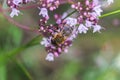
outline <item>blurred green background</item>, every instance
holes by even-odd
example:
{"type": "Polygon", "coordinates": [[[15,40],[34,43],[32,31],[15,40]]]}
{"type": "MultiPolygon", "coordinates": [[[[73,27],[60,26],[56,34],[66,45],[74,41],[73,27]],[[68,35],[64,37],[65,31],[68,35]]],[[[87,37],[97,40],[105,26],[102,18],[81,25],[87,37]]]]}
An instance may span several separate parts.
{"type": "MultiPolygon", "coordinates": [[[[44,47],[40,45],[40,42],[42,38],[41,36],[36,36],[40,34],[31,31],[25,30],[18,27],[8,21],[7,21],[1,12],[0,15],[0,80],[120,80],[120,13],[105,17],[100,19],[100,23],[98,23],[106,29],[102,30],[101,29],[101,33],[94,33],[93,35],[92,31],[90,31],[86,34],[80,34],[78,38],[74,40],[73,46],[69,48],[69,52],[64,54],[60,55],[61,56],[57,58],[56,57],[54,62],[49,62],[45,60],[45,58],[47,54],[44,49],[44,47]]],[[[36,28],[38,21],[38,10],[36,9],[37,10],[32,10],[22,11],[24,14],[14,18],[17,21],[22,24],[29,25],[32,29],[36,28]]],[[[120,9],[120,2],[119,0],[115,0],[114,4],[108,7],[104,7],[104,12],[103,14],[120,9]]],[[[60,7],[60,11],[65,11],[63,7],[66,7],[66,9],[68,8],[65,5],[60,7]]]]}

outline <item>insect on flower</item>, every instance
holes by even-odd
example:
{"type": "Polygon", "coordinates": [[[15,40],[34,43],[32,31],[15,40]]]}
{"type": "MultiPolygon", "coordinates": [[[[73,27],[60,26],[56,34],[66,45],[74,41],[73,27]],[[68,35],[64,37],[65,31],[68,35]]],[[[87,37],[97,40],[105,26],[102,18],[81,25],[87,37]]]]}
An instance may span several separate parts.
{"type": "Polygon", "coordinates": [[[67,38],[66,39],[66,35],[65,37],[62,32],[60,32],[58,33],[52,36],[54,37],[51,39],[51,43],[56,46],[59,46],[59,44],[63,44],[67,38]]]}
{"type": "MultiPolygon", "coordinates": [[[[36,1],[37,3],[38,4],[34,3],[38,6],[36,6],[35,5],[36,9],[38,7],[39,11],[40,9],[39,16],[40,14],[39,26],[39,30],[38,30],[43,37],[44,37],[42,41],[41,40],[41,45],[44,45],[46,50],[48,53],[46,60],[51,61],[55,60],[54,59],[54,56],[57,57],[63,52],[67,52],[67,49],[71,46],[74,39],[77,38],[78,34],[82,34],[82,33],[86,34],[89,29],[93,29],[93,33],[98,32],[103,28],[98,24],[99,18],[100,17],[102,12],[103,12],[102,7],[102,2],[105,1],[109,4],[113,3],[114,0],[6,0],[8,7],[10,7],[12,12],[10,14],[11,17],[18,16],[18,15],[20,12],[19,8],[20,9],[27,9],[25,8],[21,8],[21,7],[25,6],[21,4],[26,4],[30,2],[36,1]],[[71,5],[67,11],[63,13],[66,13],[64,14],[59,14],[55,13],[58,12],[53,10],[57,10],[62,9],[58,7],[63,5],[64,4],[69,4],[71,5]],[[55,20],[55,23],[48,23],[50,22],[47,20],[50,20],[52,16],[54,16],[55,20]],[[49,12],[53,12],[53,14],[51,17],[49,14],[49,12]],[[77,13],[74,15],[72,14],[77,13]],[[73,12],[70,11],[74,10],[73,11],[73,12]]],[[[31,7],[26,7],[28,8],[35,7],[34,6],[29,6],[31,7]]],[[[49,21],[51,22],[53,20],[49,21]]]]}
{"type": "Polygon", "coordinates": [[[66,40],[71,34],[73,30],[73,28],[67,25],[65,25],[63,29],[59,32],[53,35],[53,38],[51,39],[51,43],[56,46],[59,46],[59,44],[63,44],[66,40]]]}

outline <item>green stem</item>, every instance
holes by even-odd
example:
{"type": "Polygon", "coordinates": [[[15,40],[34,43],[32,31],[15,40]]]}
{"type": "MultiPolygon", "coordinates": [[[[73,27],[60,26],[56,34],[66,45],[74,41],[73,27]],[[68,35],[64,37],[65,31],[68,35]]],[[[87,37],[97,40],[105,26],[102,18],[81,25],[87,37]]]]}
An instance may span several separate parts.
{"type": "Polygon", "coordinates": [[[118,10],[104,14],[99,17],[100,18],[106,17],[114,14],[120,13],[120,10],[118,10]]]}
{"type": "Polygon", "coordinates": [[[19,66],[28,78],[29,80],[33,80],[32,76],[30,74],[26,68],[24,66],[19,60],[14,59],[13,61],[19,66]]]}
{"type": "Polygon", "coordinates": [[[63,20],[70,16],[76,12],[77,12],[75,9],[74,11],[67,15],[63,20]]]}
{"type": "Polygon", "coordinates": [[[1,66],[0,67],[0,80],[7,80],[7,65],[5,64],[1,66]]]}
{"type": "Polygon", "coordinates": [[[40,36],[39,35],[37,36],[30,41],[26,44],[12,50],[6,53],[0,55],[0,64],[1,62],[0,66],[1,66],[3,62],[3,64],[6,62],[11,58],[24,50],[28,48],[38,44],[40,42],[35,41],[40,39],[40,36]]]}
{"type": "MultiPolygon", "coordinates": [[[[120,10],[117,10],[112,12],[106,13],[104,14],[99,17],[99,18],[103,18],[114,14],[120,13],[120,10]]],[[[70,16],[76,12],[77,12],[75,9],[74,11],[67,15],[63,20],[70,16]]]]}

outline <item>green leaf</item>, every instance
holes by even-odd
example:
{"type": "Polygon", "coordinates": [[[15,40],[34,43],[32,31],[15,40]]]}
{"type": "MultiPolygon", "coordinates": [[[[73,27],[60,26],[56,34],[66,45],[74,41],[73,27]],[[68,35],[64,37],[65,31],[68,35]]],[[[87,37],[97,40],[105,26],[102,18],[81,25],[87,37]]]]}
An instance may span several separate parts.
{"type": "Polygon", "coordinates": [[[14,59],[13,60],[21,69],[28,78],[29,80],[33,80],[32,76],[30,74],[23,64],[19,61],[21,60],[14,59]]]}
{"type": "Polygon", "coordinates": [[[0,65],[0,80],[7,80],[7,77],[6,74],[7,76],[6,71],[7,73],[6,69],[6,65],[2,65],[1,67],[0,65]]]}
{"type": "Polygon", "coordinates": [[[11,51],[4,53],[0,55],[0,66],[4,64],[11,58],[18,54],[24,50],[32,46],[39,44],[39,41],[41,38],[39,35],[37,36],[30,41],[26,44],[19,47],[11,50],[11,51]]]}
{"type": "Polygon", "coordinates": [[[19,28],[14,26],[14,27],[11,25],[10,25],[8,30],[8,34],[12,35],[12,41],[14,42],[15,46],[18,46],[20,44],[22,37],[22,31],[19,29],[17,29],[19,28]]]}

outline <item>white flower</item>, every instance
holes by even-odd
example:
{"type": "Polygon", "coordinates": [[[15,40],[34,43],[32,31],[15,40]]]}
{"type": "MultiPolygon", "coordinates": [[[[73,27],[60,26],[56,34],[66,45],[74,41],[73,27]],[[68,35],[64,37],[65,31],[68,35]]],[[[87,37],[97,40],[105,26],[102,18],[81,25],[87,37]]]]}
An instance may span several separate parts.
{"type": "Polygon", "coordinates": [[[99,0],[93,0],[93,4],[96,5],[100,4],[99,3],[99,0]]]}
{"type": "Polygon", "coordinates": [[[68,40],[72,40],[76,38],[78,33],[77,28],[75,26],[72,32],[72,33],[68,39],[68,40]]]}
{"type": "Polygon", "coordinates": [[[19,16],[17,15],[21,12],[15,8],[12,8],[12,12],[10,13],[10,17],[14,18],[12,17],[17,16],[19,16]]]}
{"type": "Polygon", "coordinates": [[[92,18],[96,19],[94,18],[98,18],[98,14],[97,16],[96,12],[93,12],[89,14],[93,17],[92,18]]]}
{"type": "Polygon", "coordinates": [[[61,19],[59,19],[55,22],[58,24],[62,23],[61,22],[61,19]]]}
{"type": "Polygon", "coordinates": [[[65,48],[64,51],[66,53],[68,53],[68,48],[65,48]]]}
{"type": "Polygon", "coordinates": [[[22,2],[22,0],[13,0],[13,3],[18,6],[20,2],[21,4],[22,2]]]}
{"type": "Polygon", "coordinates": [[[75,26],[77,23],[77,19],[68,17],[66,20],[66,24],[70,25],[71,26],[75,26]]]}
{"type": "Polygon", "coordinates": [[[47,0],[47,3],[53,2],[55,0],[47,0]]]}
{"type": "Polygon", "coordinates": [[[86,21],[85,26],[91,28],[92,24],[93,23],[87,20],[86,21]]]}
{"type": "Polygon", "coordinates": [[[76,34],[72,34],[68,39],[68,40],[72,40],[76,38],[78,36],[76,34]]]}
{"type": "Polygon", "coordinates": [[[35,0],[26,0],[26,2],[35,2],[35,0]]]}
{"type": "Polygon", "coordinates": [[[44,45],[46,47],[50,44],[49,39],[45,38],[43,38],[42,42],[41,40],[41,45],[44,45]]]}
{"type": "Polygon", "coordinates": [[[87,33],[88,28],[82,24],[80,24],[78,28],[79,33],[87,33]]]}
{"type": "Polygon", "coordinates": [[[39,15],[42,15],[43,17],[48,18],[49,17],[48,14],[48,10],[45,8],[41,8],[40,11],[39,15]]]}
{"type": "Polygon", "coordinates": [[[113,64],[113,67],[115,67],[120,70],[120,52],[116,57],[113,64]]]}
{"type": "Polygon", "coordinates": [[[103,28],[99,25],[95,25],[94,27],[93,25],[93,33],[97,32],[101,32],[99,31],[103,28]]]}
{"type": "Polygon", "coordinates": [[[99,6],[95,6],[93,9],[99,17],[100,15],[101,17],[101,12],[103,12],[102,8],[101,10],[101,5],[97,5],[99,6]]]}
{"type": "Polygon", "coordinates": [[[45,59],[49,61],[54,61],[54,55],[52,53],[48,53],[45,59]]]}
{"type": "Polygon", "coordinates": [[[107,0],[108,5],[112,4],[114,1],[115,0],[107,0]]]}
{"type": "Polygon", "coordinates": [[[69,14],[67,12],[64,12],[61,18],[63,19],[69,14]]]}

